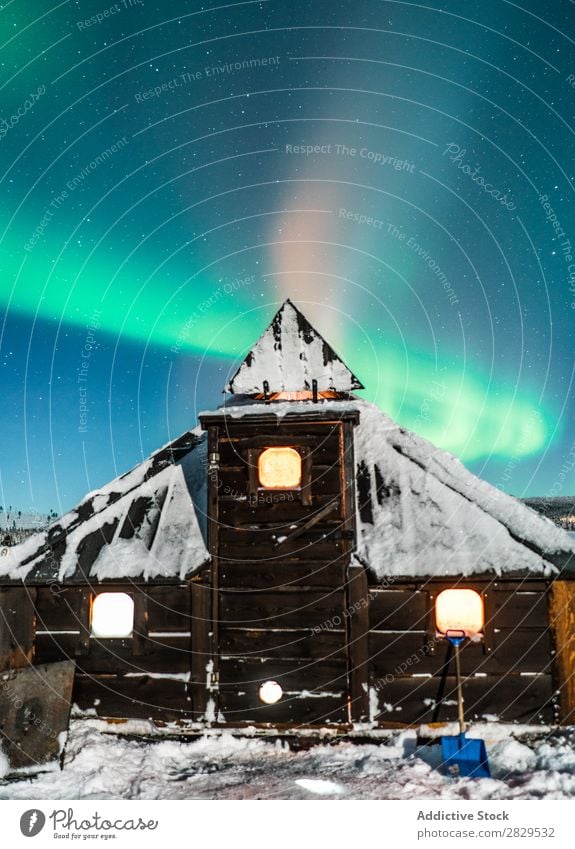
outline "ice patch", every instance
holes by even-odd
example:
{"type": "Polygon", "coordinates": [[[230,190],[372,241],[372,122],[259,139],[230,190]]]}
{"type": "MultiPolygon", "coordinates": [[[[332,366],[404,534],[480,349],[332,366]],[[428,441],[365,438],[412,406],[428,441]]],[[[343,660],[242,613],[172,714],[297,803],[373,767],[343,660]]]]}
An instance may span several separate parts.
{"type": "Polygon", "coordinates": [[[330,795],[337,794],[339,795],[345,793],[345,789],[340,785],[334,782],[320,779],[296,779],[295,784],[312,793],[319,795],[330,795]]]}
{"type": "Polygon", "coordinates": [[[10,770],[9,762],[7,757],[4,753],[0,747],[0,778],[2,778],[8,774],[10,770]]]}

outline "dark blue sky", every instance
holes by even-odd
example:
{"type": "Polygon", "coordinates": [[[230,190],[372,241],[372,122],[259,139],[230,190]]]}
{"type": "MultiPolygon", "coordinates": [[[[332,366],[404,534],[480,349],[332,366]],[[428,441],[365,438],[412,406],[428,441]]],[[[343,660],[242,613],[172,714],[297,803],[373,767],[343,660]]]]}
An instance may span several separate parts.
{"type": "Polygon", "coordinates": [[[575,5],[565,0],[551,4],[490,0],[477,4],[367,0],[356,2],[248,2],[205,5],[192,2],[12,2],[0,11],[0,182],[0,270],[2,419],[0,503],[60,512],[195,422],[198,410],[219,404],[225,378],[286,297],[291,297],[367,385],[364,394],[397,419],[457,455],[474,471],[515,495],[568,494],[574,492],[573,363],[575,315],[574,139],[575,73],[575,5]]]}

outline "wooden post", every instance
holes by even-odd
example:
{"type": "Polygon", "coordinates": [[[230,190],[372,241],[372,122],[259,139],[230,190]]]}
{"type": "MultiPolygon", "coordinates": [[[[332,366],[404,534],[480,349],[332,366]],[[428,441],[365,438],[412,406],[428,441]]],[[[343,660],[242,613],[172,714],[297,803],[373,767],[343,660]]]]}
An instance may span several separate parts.
{"type": "MultiPolygon", "coordinates": [[[[200,619],[198,627],[209,623],[208,649],[212,666],[211,679],[211,684],[217,691],[219,679],[219,618],[220,614],[219,593],[219,465],[217,469],[212,469],[208,481],[208,549],[211,556],[210,583],[202,588],[204,596],[200,605],[200,619]]],[[[208,427],[208,450],[209,456],[219,455],[219,428],[216,424],[208,427]]],[[[206,691],[205,697],[207,706],[209,695],[206,691]]],[[[192,646],[192,651],[196,651],[196,647],[192,646]]],[[[196,615],[192,608],[192,616],[196,615]]]]}
{"type": "MultiPolygon", "coordinates": [[[[348,672],[349,678],[350,722],[363,722],[369,720],[369,592],[366,570],[361,566],[349,565],[347,571],[346,597],[347,607],[348,672]]],[[[355,466],[353,444],[353,430],[355,422],[350,419],[340,423],[341,468],[342,522],[343,555],[348,561],[355,546],[355,466]]]]}
{"type": "Polygon", "coordinates": [[[211,588],[209,584],[193,579],[190,585],[191,601],[191,662],[190,693],[192,700],[192,707],[195,721],[199,720],[205,713],[207,708],[209,695],[207,678],[208,674],[208,664],[211,658],[211,642],[212,620],[211,588]]]}
{"type": "Polygon", "coordinates": [[[76,647],[76,656],[85,656],[89,654],[90,647],[91,625],[92,592],[88,589],[82,588],[80,591],[80,604],[78,620],[79,632],[78,641],[76,647]]]}
{"type": "Polygon", "coordinates": [[[348,571],[347,596],[348,648],[350,695],[350,721],[355,722],[363,722],[369,719],[369,609],[369,601],[367,576],[364,568],[360,566],[349,566],[348,571]]]}
{"type": "Polygon", "coordinates": [[[0,671],[25,667],[32,663],[34,648],[35,624],[35,608],[36,590],[26,587],[10,587],[0,589],[0,671]]]}
{"type": "Polygon", "coordinates": [[[553,632],[556,653],[555,660],[555,672],[560,694],[560,724],[572,724],[575,719],[575,581],[554,580],[551,585],[549,597],[549,621],[553,632]]]}
{"type": "Polygon", "coordinates": [[[134,595],[134,624],[132,642],[134,656],[143,656],[149,651],[148,630],[148,597],[145,589],[136,588],[134,595]]]}

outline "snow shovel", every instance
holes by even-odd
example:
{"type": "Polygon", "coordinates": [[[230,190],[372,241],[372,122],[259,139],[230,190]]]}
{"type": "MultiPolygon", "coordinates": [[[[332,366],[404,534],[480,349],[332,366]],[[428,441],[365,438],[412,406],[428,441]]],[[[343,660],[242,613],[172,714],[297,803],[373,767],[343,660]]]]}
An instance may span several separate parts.
{"type": "Polygon", "coordinates": [[[481,778],[490,777],[490,772],[484,740],[466,738],[461,676],[460,645],[466,634],[462,631],[447,631],[445,635],[453,647],[455,657],[457,692],[459,734],[455,736],[443,736],[441,740],[443,760],[448,771],[463,777],[481,778]]]}

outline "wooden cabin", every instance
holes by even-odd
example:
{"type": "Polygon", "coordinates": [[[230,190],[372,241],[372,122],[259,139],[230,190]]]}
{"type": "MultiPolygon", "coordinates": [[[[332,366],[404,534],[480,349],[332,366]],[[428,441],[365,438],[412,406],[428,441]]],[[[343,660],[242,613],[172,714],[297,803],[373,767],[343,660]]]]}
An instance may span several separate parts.
{"type": "Polygon", "coordinates": [[[200,425],[154,453],[148,460],[86,498],[47,530],[0,552],[0,671],[40,665],[49,677],[50,664],[70,658],[76,662],[72,700],[80,711],[92,715],[229,727],[253,726],[268,729],[390,727],[456,719],[454,675],[447,642],[438,632],[437,609],[442,592],[467,590],[468,595],[443,595],[441,603],[474,599],[482,609],[482,625],[461,650],[467,718],[556,724],[574,719],[575,605],[572,580],[575,549],[567,534],[524,505],[469,473],[457,459],[396,424],[377,408],[354,395],[362,384],[293,304],[287,300],[228,383],[229,400],[217,410],[200,414],[200,425]]]}

